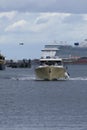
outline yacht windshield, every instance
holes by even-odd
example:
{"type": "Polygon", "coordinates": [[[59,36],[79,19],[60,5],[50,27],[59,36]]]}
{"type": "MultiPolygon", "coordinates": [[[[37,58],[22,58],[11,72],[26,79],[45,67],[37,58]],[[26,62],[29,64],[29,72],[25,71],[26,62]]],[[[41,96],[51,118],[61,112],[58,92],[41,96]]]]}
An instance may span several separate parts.
{"type": "Polygon", "coordinates": [[[50,65],[48,66],[52,65],[56,65],[58,66],[62,65],[62,61],[42,61],[41,60],[40,65],[50,65]]]}

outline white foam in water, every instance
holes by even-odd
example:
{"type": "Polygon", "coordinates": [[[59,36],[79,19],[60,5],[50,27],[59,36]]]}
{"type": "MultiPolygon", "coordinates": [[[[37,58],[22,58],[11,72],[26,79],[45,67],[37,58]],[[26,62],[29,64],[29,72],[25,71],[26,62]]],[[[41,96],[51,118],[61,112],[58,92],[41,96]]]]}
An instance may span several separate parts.
{"type": "Polygon", "coordinates": [[[28,77],[24,76],[26,77],[13,77],[10,79],[15,80],[25,80],[23,81],[28,80],[35,80],[36,79],[35,76],[26,76],[28,77]]]}
{"type": "MultiPolygon", "coordinates": [[[[13,80],[18,80],[22,81],[25,80],[23,81],[28,80],[36,80],[36,79],[35,75],[31,75],[33,76],[27,76],[19,77],[21,76],[15,77],[10,78],[13,80]]],[[[73,80],[80,80],[78,81],[84,80],[82,81],[87,80],[87,77],[72,77],[74,78],[71,77],[69,78],[64,80],[70,80],[68,81],[73,80]]],[[[65,79],[60,79],[63,80],[65,79]]],[[[60,81],[60,80],[59,79],[59,81],[60,81]]]]}
{"type": "Polygon", "coordinates": [[[69,78],[69,80],[87,80],[87,77],[75,77],[73,78],[69,78]]]}

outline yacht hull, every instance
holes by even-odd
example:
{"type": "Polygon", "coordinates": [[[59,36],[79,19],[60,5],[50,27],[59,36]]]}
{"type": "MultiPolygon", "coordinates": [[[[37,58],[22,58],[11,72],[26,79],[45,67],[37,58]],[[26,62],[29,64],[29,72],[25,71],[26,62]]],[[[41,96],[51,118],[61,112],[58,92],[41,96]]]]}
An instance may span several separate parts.
{"type": "Polygon", "coordinates": [[[54,80],[67,79],[68,77],[68,75],[64,67],[62,66],[58,67],[60,66],[40,66],[36,68],[35,71],[36,75],[36,79],[41,80],[54,80]]]}

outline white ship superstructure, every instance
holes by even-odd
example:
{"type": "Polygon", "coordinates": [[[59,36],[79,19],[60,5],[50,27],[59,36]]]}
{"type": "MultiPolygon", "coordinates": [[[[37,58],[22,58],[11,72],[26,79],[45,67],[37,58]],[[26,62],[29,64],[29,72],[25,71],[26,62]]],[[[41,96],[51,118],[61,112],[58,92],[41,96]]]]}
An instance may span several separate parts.
{"type": "Polygon", "coordinates": [[[77,57],[87,57],[87,39],[86,39],[82,42],[76,42],[72,45],[73,44],[69,44],[66,42],[61,42],[59,43],[55,42],[52,44],[48,44],[44,46],[47,48],[56,48],[54,47],[58,48],[58,50],[56,54],[57,55],[61,57],[62,58],[77,57]]]}

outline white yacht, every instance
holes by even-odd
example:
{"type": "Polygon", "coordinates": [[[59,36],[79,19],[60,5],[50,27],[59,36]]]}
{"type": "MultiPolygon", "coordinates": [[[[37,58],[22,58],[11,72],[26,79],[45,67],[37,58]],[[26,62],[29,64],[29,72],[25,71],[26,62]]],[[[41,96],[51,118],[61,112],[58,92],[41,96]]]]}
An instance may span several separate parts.
{"type": "Polygon", "coordinates": [[[38,80],[59,80],[64,79],[62,80],[67,79],[69,78],[69,76],[66,70],[63,65],[62,59],[56,56],[56,51],[58,51],[58,49],[56,48],[46,48],[42,50],[42,57],[40,59],[40,65],[35,69],[36,77],[38,80]]]}

